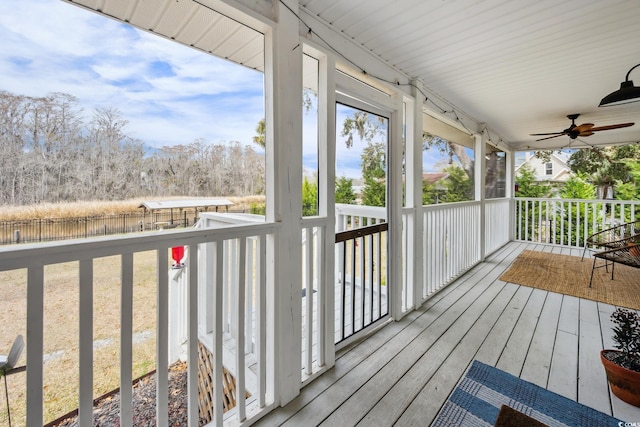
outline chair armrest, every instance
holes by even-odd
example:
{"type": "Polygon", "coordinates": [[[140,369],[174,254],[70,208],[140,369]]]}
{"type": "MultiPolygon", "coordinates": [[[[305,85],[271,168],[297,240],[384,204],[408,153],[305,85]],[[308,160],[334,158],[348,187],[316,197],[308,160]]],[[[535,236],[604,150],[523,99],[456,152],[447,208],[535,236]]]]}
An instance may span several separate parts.
{"type": "Polygon", "coordinates": [[[625,246],[609,249],[595,253],[593,257],[619,263],[633,267],[640,268],[640,243],[633,243],[625,246]]]}

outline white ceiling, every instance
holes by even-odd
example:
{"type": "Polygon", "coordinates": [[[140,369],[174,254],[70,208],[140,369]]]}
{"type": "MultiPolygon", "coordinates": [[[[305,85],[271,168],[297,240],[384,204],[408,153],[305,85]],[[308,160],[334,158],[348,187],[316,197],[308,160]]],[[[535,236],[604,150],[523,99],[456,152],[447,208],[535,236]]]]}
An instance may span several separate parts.
{"type": "MultiPolygon", "coordinates": [[[[640,142],[640,102],[612,107],[596,107],[602,97],[618,88],[630,68],[640,62],[640,0],[304,0],[299,0],[300,8],[410,77],[422,80],[427,88],[479,122],[487,124],[491,132],[516,149],[572,147],[640,142]],[[627,122],[637,122],[633,127],[602,132],[572,141],[566,136],[537,143],[530,133],[562,131],[571,124],[565,115],[580,112],[577,124],[590,122],[598,126],[627,122]]],[[[214,52],[253,68],[260,68],[263,60],[261,35],[204,7],[202,2],[167,0],[67,0],[131,23],[207,52],[214,52]],[[244,30],[243,37],[228,37],[244,30]]],[[[640,86],[640,67],[629,76],[640,86]]]]}
{"type": "MultiPolygon", "coordinates": [[[[530,133],[563,131],[570,123],[566,114],[581,113],[577,123],[593,122],[597,126],[636,121],[634,127],[600,132],[581,140],[588,144],[640,142],[640,102],[616,107],[597,107],[602,97],[618,88],[628,70],[640,61],[640,2],[636,0],[452,0],[300,0],[300,5],[351,39],[409,76],[420,78],[425,86],[479,121],[485,123],[516,148],[565,146],[572,141],[566,136],[536,143],[530,133]]],[[[640,86],[640,67],[629,77],[640,86]]],[[[571,146],[580,145],[577,139],[571,146]]]]}

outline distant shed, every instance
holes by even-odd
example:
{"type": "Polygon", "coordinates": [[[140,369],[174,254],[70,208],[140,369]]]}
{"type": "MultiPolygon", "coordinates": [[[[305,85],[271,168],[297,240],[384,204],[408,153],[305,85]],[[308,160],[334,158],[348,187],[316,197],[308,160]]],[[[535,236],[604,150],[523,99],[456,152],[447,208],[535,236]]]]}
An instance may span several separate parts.
{"type": "Polygon", "coordinates": [[[145,201],[138,207],[144,209],[145,216],[148,212],[153,220],[153,227],[158,228],[173,227],[177,226],[174,220],[174,210],[178,210],[179,214],[179,221],[183,222],[183,226],[188,226],[187,211],[193,211],[194,215],[194,224],[197,219],[198,212],[205,211],[214,208],[217,213],[220,207],[224,207],[227,212],[229,207],[234,203],[226,199],[184,199],[181,200],[145,201]],[[169,211],[169,219],[164,215],[159,214],[169,211]]]}

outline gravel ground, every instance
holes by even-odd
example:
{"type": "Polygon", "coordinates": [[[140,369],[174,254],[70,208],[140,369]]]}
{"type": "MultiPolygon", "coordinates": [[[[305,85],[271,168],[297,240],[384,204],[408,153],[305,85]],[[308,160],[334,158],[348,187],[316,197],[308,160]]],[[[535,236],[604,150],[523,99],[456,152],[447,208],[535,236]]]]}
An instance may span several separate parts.
{"type": "MultiPolygon", "coordinates": [[[[168,413],[170,426],[183,426],[187,424],[187,386],[186,363],[178,363],[171,366],[169,370],[169,402],[168,413]]],[[[156,426],[155,406],[156,398],[155,374],[145,378],[136,384],[133,389],[133,425],[139,427],[156,426]]],[[[106,427],[119,426],[119,394],[115,394],[98,402],[94,408],[94,427],[106,427]]],[[[77,416],[73,416],[55,424],[55,427],[78,427],[77,416]]]]}

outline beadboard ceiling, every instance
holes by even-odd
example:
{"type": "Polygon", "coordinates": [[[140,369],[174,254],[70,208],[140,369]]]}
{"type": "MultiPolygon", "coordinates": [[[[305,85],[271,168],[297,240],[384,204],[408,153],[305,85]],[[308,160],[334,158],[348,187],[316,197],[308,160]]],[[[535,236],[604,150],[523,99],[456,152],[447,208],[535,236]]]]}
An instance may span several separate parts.
{"type": "MultiPolygon", "coordinates": [[[[501,139],[516,149],[573,147],[640,142],[640,102],[612,107],[598,107],[601,98],[618,88],[630,68],[640,62],[640,2],[634,0],[299,0],[301,16],[308,14],[411,78],[421,79],[427,89],[479,122],[487,124],[492,139],[501,139]],[[566,114],[580,113],[577,124],[588,122],[601,126],[625,122],[636,122],[632,127],[602,132],[572,141],[566,136],[539,142],[528,134],[561,131],[570,125],[566,114]]],[[[263,60],[262,35],[214,12],[199,1],[171,0],[66,0],[123,21],[254,68],[261,69],[263,60]]],[[[640,86],[640,68],[629,77],[640,86]]],[[[260,8],[265,9],[265,0],[253,0],[260,8]]]]}

